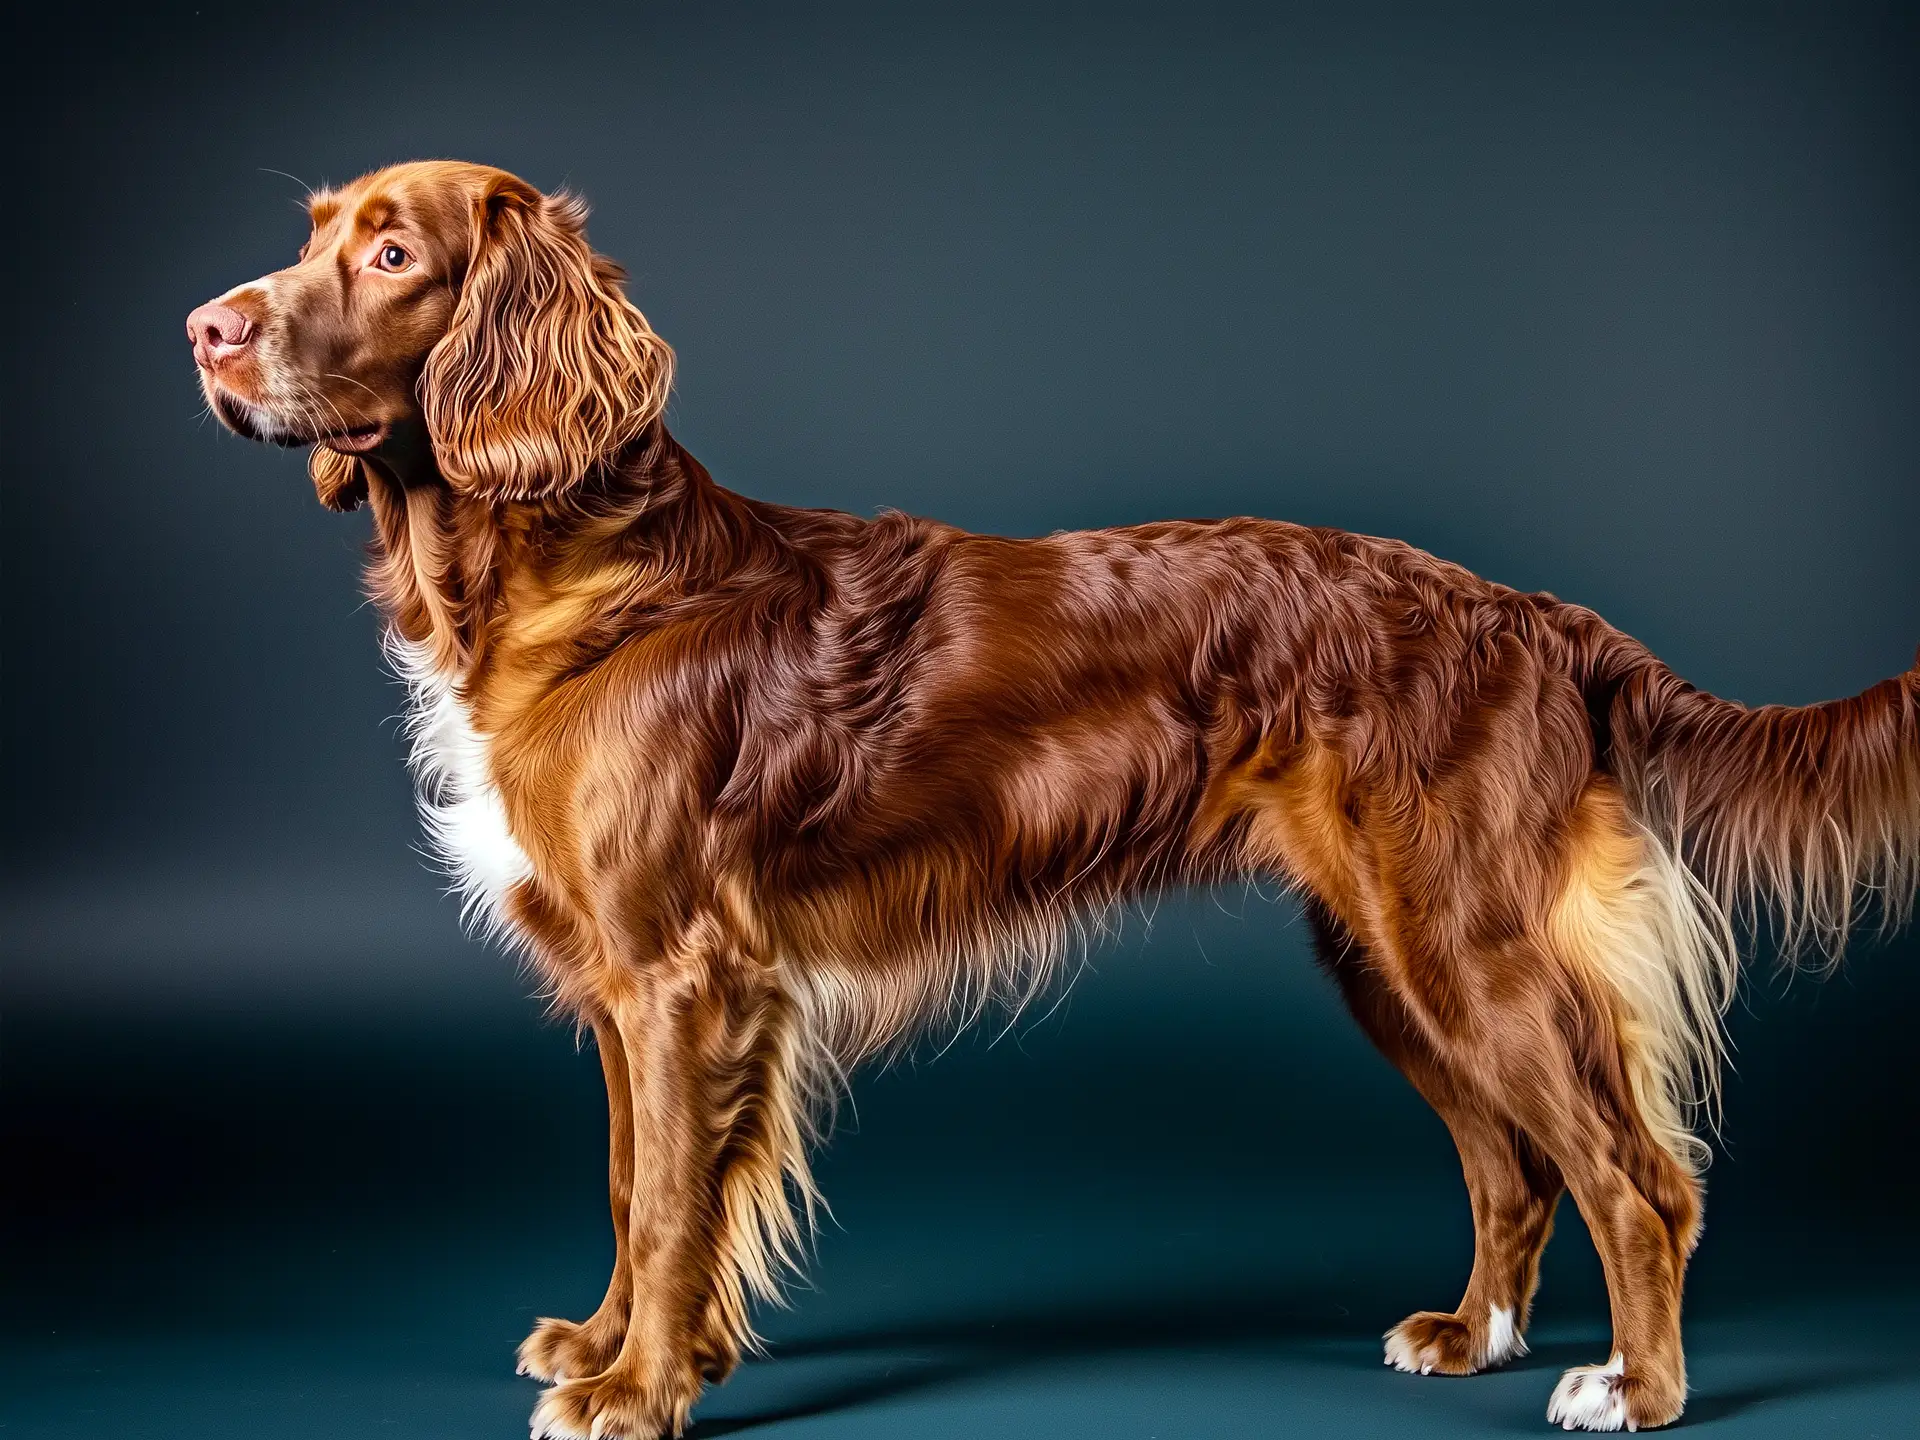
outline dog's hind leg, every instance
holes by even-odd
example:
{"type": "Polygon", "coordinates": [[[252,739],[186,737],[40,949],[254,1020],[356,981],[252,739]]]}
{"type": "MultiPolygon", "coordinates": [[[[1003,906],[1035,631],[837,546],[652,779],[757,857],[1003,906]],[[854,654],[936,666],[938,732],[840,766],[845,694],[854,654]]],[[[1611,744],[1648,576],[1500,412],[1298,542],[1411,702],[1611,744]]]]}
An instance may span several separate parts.
{"type": "Polygon", "coordinates": [[[1397,1066],[1446,1123],[1459,1152],[1474,1221],[1475,1259],[1465,1293],[1455,1312],[1418,1311],[1398,1324],[1385,1336],[1385,1362],[1405,1372],[1464,1376],[1500,1365],[1526,1351],[1524,1336],[1537,1280],[1539,1258],[1549,1237],[1562,1183],[1558,1168],[1505,1117],[1476,1099],[1427,1042],[1402,1001],[1370,964],[1364,950],[1317,901],[1307,907],[1321,963],[1340,987],[1350,1011],[1379,1050],[1397,1066]]]}
{"type": "MultiPolygon", "coordinates": [[[[1687,1384],[1679,1318],[1686,1265],[1699,1227],[1699,1181],[1663,1146],[1639,1108],[1609,998],[1568,975],[1557,986],[1508,996],[1489,990],[1499,1009],[1481,1019],[1464,1045],[1485,1087],[1562,1171],[1600,1256],[1608,1285],[1614,1338],[1607,1363],[1567,1370],[1549,1403],[1548,1419],[1571,1429],[1608,1430],[1647,1428],[1672,1422],[1683,1410],[1687,1384]]],[[[1536,957],[1541,972],[1552,972],[1556,957],[1544,952],[1536,957]]]]}

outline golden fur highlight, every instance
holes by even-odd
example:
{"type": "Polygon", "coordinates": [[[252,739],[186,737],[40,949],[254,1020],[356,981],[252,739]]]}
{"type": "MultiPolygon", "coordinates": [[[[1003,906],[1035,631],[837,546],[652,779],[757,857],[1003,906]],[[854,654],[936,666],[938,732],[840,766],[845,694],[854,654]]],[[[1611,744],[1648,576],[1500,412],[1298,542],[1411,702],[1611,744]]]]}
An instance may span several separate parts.
{"type": "Polygon", "coordinates": [[[1724,913],[1668,845],[1627,813],[1617,785],[1596,780],[1581,805],[1580,826],[1570,852],[1566,883],[1547,920],[1553,951],[1576,965],[1612,999],[1634,1098],[1649,1128],[1669,1153],[1695,1173],[1705,1168],[1712,1152],[1697,1128],[1716,1123],[1726,1045],[1721,1021],[1738,985],[1738,950],[1724,913]]]}

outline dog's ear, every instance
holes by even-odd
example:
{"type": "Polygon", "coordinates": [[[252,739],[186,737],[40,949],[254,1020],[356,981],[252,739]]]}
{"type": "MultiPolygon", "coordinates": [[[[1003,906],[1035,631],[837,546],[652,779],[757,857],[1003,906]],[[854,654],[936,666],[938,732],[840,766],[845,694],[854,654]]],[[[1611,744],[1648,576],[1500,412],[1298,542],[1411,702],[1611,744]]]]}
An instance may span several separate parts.
{"type": "Polygon", "coordinates": [[[475,202],[470,262],[448,333],[430,353],[421,382],[423,410],[441,472],[456,489],[493,501],[534,501],[560,496],[647,427],[664,409],[672,380],[673,354],[624,295],[620,268],[592,252],[584,233],[586,206],[568,193],[546,196],[517,180],[502,176],[475,202]]]}
{"type": "Polygon", "coordinates": [[[343,512],[356,509],[368,499],[367,478],[360,458],[341,454],[322,445],[315,445],[309,456],[308,468],[319,502],[328,509],[343,512]]]}

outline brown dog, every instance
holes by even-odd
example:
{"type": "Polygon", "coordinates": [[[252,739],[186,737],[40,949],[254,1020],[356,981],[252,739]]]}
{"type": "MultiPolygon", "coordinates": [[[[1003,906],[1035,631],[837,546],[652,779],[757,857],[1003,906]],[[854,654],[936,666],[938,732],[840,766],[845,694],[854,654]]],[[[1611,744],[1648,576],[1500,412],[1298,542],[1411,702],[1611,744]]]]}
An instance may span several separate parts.
{"type": "Polygon", "coordinates": [[[197,309],[187,322],[209,405],[240,434],[313,449],[311,471],[323,504],[374,510],[371,580],[409,686],[426,823],[477,909],[593,1030],[608,1082],[617,1263],[601,1308],[584,1323],[542,1320],[521,1348],[522,1369],[552,1383],[534,1413],[535,1435],[652,1437],[681,1430],[705,1381],[724,1377],[753,1340],[748,1309],[799,1256],[812,1118],[852,1062],[1046,985],[1074,918],[1152,887],[1260,873],[1302,893],[1329,967],[1365,1029],[1443,1116],[1459,1146],[1476,1224],[1476,1264],[1457,1310],[1414,1314],[1385,1337],[1388,1363],[1423,1373],[1469,1374],[1521,1353],[1538,1260],[1562,1186],[1572,1191],[1604,1259],[1615,1331],[1611,1360],[1563,1376],[1548,1418],[1593,1430],[1662,1425],[1683,1409],[1680,1289],[1701,1219],[1697,1118],[1713,1101],[1736,955],[1729,915],[1766,905],[1791,937],[1836,950],[1866,895],[1903,914],[1920,873],[1920,668],[1831,705],[1750,710],[1698,692],[1588,610],[1508,590],[1395,542],[1243,518],[1006,541],[890,513],[874,520],[760,504],[721,489],[662,425],[673,357],[584,238],[582,205],[478,165],[401,165],[311,199],[313,231],[296,264],[197,309]]]}

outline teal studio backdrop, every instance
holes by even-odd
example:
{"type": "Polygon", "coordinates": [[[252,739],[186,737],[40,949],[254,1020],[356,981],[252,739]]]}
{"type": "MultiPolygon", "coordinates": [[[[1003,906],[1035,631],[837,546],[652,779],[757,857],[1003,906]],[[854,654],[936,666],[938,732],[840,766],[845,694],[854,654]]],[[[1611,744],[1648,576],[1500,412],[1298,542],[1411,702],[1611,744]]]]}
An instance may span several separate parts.
{"type": "MultiPolygon", "coordinates": [[[[368,522],[319,510],[298,457],[233,440],[202,415],[182,326],[191,305],[292,258],[303,186],[421,155],[484,159],[592,198],[592,232],[682,360],[671,424],[725,485],[791,503],[911,510],[1001,533],[1245,512],[1400,536],[1499,580],[1593,605],[1702,686],[1756,703],[1836,697],[1906,667],[1920,638],[1920,104],[1920,26],[1900,7],[1567,5],[887,11],[540,5],[54,8],[16,37],[4,494],[5,946],[0,955],[0,1436],[516,1436],[535,1397],[511,1355],[535,1315],[589,1311],[610,1261],[598,1064],[528,996],[509,959],[467,940],[419,855],[395,712],[356,575],[368,522]]],[[[1378,1333],[1410,1310],[1454,1304],[1471,1259],[1466,1199],[1446,1132],[1342,1015],[1286,899],[1232,890],[1129,915],[1063,1001],[856,1083],[820,1172],[835,1213],[794,1309],[764,1316],[773,1349],[700,1408],[698,1436],[1392,1436],[1538,1433],[1557,1370],[1607,1353],[1599,1268],[1569,1205],[1548,1258],[1531,1360],[1470,1382],[1406,1378],[1380,1365],[1378,1333]]],[[[1911,936],[1859,946],[1830,984],[1753,968],[1689,1306],[1694,1427],[1712,1435],[1908,1435],[1920,1396],[1920,1098],[1913,1079],[1920,950],[1911,936]]]]}

